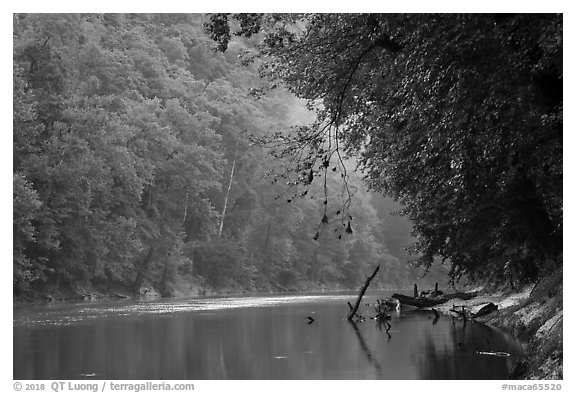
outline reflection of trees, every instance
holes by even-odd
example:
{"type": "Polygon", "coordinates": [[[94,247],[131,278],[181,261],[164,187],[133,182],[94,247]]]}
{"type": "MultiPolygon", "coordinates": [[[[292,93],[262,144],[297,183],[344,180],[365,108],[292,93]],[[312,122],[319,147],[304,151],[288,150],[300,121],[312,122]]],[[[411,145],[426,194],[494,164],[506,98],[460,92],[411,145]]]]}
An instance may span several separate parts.
{"type": "Polygon", "coordinates": [[[489,347],[491,351],[503,351],[514,353],[518,351],[517,345],[507,336],[482,324],[471,322],[465,323],[459,320],[453,320],[449,322],[443,322],[451,329],[443,346],[438,336],[433,335],[432,331],[427,331],[422,348],[423,352],[419,362],[420,374],[423,379],[503,379],[507,377],[507,373],[511,368],[512,364],[505,358],[482,357],[476,353],[489,347]]]}

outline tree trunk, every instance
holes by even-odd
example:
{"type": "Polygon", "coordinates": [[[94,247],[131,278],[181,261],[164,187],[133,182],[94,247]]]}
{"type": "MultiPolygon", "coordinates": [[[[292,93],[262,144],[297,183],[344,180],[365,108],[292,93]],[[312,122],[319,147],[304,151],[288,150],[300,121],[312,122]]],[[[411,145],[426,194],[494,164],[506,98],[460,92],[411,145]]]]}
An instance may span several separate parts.
{"type": "Polygon", "coordinates": [[[169,269],[168,264],[165,264],[159,286],[160,290],[162,296],[166,297],[170,296],[167,283],[169,274],[169,269]]]}
{"type": "Polygon", "coordinates": [[[228,199],[232,184],[235,167],[236,161],[236,159],[234,159],[233,164],[231,170],[230,178],[227,190],[225,197],[222,213],[222,216],[220,221],[220,225],[218,233],[218,237],[221,237],[222,234],[224,221],[227,207],[228,199]]]}
{"type": "Polygon", "coordinates": [[[137,276],[134,282],[133,287],[133,293],[137,293],[140,288],[141,285],[144,277],[147,271],[153,256],[154,248],[150,246],[150,249],[145,259],[142,263],[138,271],[137,276]]]}

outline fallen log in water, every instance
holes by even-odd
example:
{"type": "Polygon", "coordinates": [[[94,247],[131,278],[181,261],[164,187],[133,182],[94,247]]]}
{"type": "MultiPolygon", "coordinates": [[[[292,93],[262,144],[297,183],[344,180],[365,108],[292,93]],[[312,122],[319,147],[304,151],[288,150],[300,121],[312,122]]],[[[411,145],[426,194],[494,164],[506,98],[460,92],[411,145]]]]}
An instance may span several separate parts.
{"type": "Polygon", "coordinates": [[[413,306],[418,308],[431,307],[441,304],[453,299],[457,298],[465,300],[468,300],[476,296],[478,294],[475,292],[471,292],[467,293],[458,293],[448,294],[437,297],[413,297],[400,294],[393,294],[392,297],[396,299],[403,305],[408,305],[413,306]]]}
{"type": "Polygon", "coordinates": [[[403,305],[408,305],[420,308],[428,307],[432,307],[445,302],[446,300],[421,297],[414,297],[398,294],[393,294],[392,297],[396,299],[403,305]]]}
{"type": "MultiPolygon", "coordinates": [[[[347,318],[348,321],[352,321],[352,319],[356,314],[361,302],[361,300],[369,285],[371,280],[372,280],[377,273],[379,269],[379,265],[378,265],[370,277],[368,277],[364,285],[361,289],[355,305],[354,307],[351,307],[351,310],[347,318]]],[[[351,305],[348,301],[348,305],[351,306],[351,305]]]]}

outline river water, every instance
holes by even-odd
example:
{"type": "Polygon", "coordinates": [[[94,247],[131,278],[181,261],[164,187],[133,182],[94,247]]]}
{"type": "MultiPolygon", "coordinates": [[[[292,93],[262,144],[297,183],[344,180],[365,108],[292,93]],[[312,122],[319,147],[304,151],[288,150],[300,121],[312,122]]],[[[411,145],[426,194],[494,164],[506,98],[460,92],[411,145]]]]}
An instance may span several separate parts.
{"type": "MultiPolygon", "coordinates": [[[[354,302],[356,294],[245,297],[147,301],[124,301],[15,307],[13,322],[13,379],[120,379],[125,380],[180,379],[395,379],[505,379],[520,353],[520,344],[506,334],[483,325],[471,322],[464,324],[445,315],[435,320],[433,312],[404,309],[391,313],[391,327],[388,333],[375,321],[368,318],[363,322],[354,325],[344,320],[348,310],[347,301],[354,302]],[[509,357],[485,355],[477,352],[507,352],[509,357]],[[308,316],[315,319],[309,324],[308,316]]],[[[366,294],[360,312],[367,317],[374,314],[373,303],[377,299],[390,294],[366,294]]]]}

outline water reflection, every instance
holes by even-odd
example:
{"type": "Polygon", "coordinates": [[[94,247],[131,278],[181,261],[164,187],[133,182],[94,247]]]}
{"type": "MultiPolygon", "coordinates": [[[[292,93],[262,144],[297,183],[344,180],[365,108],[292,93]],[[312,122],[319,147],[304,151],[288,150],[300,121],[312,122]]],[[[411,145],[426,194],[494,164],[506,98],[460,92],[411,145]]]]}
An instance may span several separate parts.
{"type": "MultiPolygon", "coordinates": [[[[376,358],[372,354],[370,349],[366,343],[357,325],[354,321],[348,321],[353,328],[355,332],[359,342],[361,348],[366,356],[366,358],[375,368],[378,376],[381,378],[383,374],[381,366],[376,358]]],[[[381,330],[381,326],[382,322],[381,320],[376,320],[379,325],[379,329],[381,330]]]]}
{"type": "MultiPolygon", "coordinates": [[[[392,313],[388,332],[371,319],[353,325],[344,319],[348,311],[346,304],[349,296],[294,298],[287,302],[282,298],[242,299],[206,300],[199,302],[166,302],[60,306],[50,308],[19,309],[14,311],[14,379],[79,379],[92,374],[97,379],[413,379],[504,378],[512,366],[518,349],[516,342],[498,332],[471,322],[464,328],[461,322],[443,316],[437,320],[432,312],[392,313]],[[479,355],[476,351],[508,351],[514,355],[506,359],[479,355]],[[307,315],[314,317],[314,323],[308,323],[307,315]]],[[[367,317],[374,311],[364,305],[362,311],[367,317]]]]}
{"type": "Polygon", "coordinates": [[[419,359],[421,373],[423,379],[494,379],[498,378],[505,379],[507,375],[503,370],[511,370],[515,360],[514,355],[508,358],[484,357],[476,352],[481,351],[502,351],[516,355],[519,350],[517,342],[511,338],[487,326],[478,323],[456,320],[452,320],[450,324],[450,335],[444,340],[430,332],[425,335],[424,346],[425,356],[419,359]],[[472,373],[471,367],[475,367],[472,373]]]}

